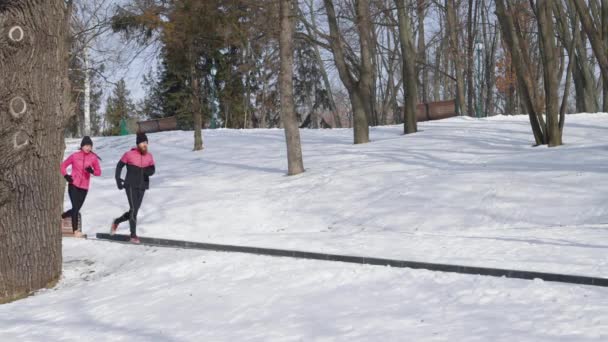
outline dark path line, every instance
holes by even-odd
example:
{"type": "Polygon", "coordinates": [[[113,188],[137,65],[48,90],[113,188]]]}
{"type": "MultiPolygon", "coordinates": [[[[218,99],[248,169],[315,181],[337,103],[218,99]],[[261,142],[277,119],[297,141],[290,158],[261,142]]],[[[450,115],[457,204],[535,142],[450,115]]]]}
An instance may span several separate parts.
{"type": "MultiPolygon", "coordinates": [[[[500,277],[523,279],[541,279],[546,281],[595,286],[608,287],[608,279],[604,278],[528,271],[455,265],[379,258],[320,253],[291,250],[277,249],[230,245],[164,239],[144,237],[140,237],[141,244],[151,246],[231,252],[244,253],[260,255],[316,260],[320,260],[394,267],[401,268],[424,269],[434,271],[500,277]]],[[[96,239],[120,242],[129,242],[129,235],[112,235],[105,233],[97,233],[96,239]]]]}

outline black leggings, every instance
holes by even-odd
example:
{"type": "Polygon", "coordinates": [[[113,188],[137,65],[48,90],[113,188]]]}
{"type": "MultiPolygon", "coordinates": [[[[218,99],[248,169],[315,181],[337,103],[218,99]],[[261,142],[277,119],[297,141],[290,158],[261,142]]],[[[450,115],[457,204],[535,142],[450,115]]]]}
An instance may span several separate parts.
{"type": "Polygon", "coordinates": [[[88,190],[78,188],[72,184],[69,184],[68,191],[72,206],[72,209],[67,211],[62,214],[62,218],[66,218],[71,216],[72,220],[72,227],[73,231],[78,231],[78,220],[79,212],[82,207],[88,192],[88,190]]]}
{"type": "Polygon", "coordinates": [[[142,203],[145,192],[145,189],[140,189],[128,187],[125,187],[130,209],[121,216],[114,221],[115,224],[119,224],[128,220],[130,225],[130,231],[131,237],[137,236],[136,232],[137,218],[138,212],[142,203]]]}

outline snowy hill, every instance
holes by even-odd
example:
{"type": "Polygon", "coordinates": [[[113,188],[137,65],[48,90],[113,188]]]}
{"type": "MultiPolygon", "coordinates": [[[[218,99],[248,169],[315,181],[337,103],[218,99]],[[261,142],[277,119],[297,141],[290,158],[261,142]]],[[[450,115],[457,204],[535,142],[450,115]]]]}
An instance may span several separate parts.
{"type": "MultiPolygon", "coordinates": [[[[144,236],[381,257],[608,277],[608,133],[608,114],[567,116],[562,148],[530,147],[533,141],[527,117],[497,117],[485,120],[459,118],[420,124],[418,134],[403,137],[399,126],[372,128],[370,144],[352,145],[351,130],[302,130],[305,174],[287,178],[283,130],[217,130],[204,132],[206,150],[192,153],[192,131],[149,134],[150,148],[158,167],[139,213],[138,234],[144,236]]],[[[608,289],[529,281],[232,254],[177,250],[64,239],[64,278],[57,288],[0,308],[0,341],[97,340],[138,341],[350,341],[354,340],[377,341],[568,341],[605,340],[608,336],[608,289]]],[[[128,209],[126,195],[115,188],[114,168],[121,155],[135,144],[135,136],[94,138],[96,152],[102,157],[102,177],[94,179],[82,212],[85,233],[108,232],[111,220],[128,209]]],[[[65,156],[78,148],[78,140],[69,140],[65,156]]],[[[128,233],[127,222],[118,232],[128,233]]]]}
{"type": "MultiPolygon", "coordinates": [[[[526,117],[500,117],[488,120],[456,119],[421,124],[421,133],[410,136],[401,136],[401,126],[373,128],[371,132],[372,144],[352,145],[351,130],[303,130],[303,145],[306,174],[287,178],[283,130],[222,130],[205,132],[206,149],[202,152],[191,152],[192,132],[169,132],[149,135],[150,148],[156,159],[157,170],[140,212],[138,233],[143,236],[297,249],[431,261],[568,272],[608,277],[608,257],[604,251],[604,228],[608,228],[608,191],[608,115],[577,115],[568,117],[564,146],[559,148],[531,147],[533,141],[526,117]],[[567,256],[557,265],[554,260],[567,256]]],[[[134,136],[95,139],[95,149],[102,158],[103,177],[94,180],[83,210],[85,232],[108,232],[111,220],[128,209],[126,195],[115,187],[114,168],[121,155],[134,145],[134,136]]],[[[79,140],[69,142],[66,154],[79,147],[79,140]]],[[[126,222],[121,228],[122,233],[129,232],[126,222]]],[[[66,194],[66,208],[70,205],[66,194]]]]}

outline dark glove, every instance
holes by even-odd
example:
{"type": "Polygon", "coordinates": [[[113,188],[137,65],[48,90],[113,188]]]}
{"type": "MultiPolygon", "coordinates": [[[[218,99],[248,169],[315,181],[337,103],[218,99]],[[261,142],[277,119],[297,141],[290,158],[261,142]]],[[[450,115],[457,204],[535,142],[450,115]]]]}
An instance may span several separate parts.
{"type": "Polygon", "coordinates": [[[120,179],[118,179],[117,182],[117,186],[119,190],[125,189],[124,188],[124,180],[120,179]]]}
{"type": "Polygon", "coordinates": [[[72,179],[71,175],[66,174],[64,177],[67,182],[71,184],[72,182],[73,184],[73,177],[72,179]]]}
{"type": "Polygon", "coordinates": [[[94,174],[94,170],[92,166],[90,166],[85,169],[85,170],[91,174],[94,174]]]}

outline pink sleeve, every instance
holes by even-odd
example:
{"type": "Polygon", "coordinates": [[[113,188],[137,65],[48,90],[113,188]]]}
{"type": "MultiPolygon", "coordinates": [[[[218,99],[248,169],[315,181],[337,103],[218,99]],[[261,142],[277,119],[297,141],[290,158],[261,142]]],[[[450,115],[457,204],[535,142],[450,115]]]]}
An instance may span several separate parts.
{"type": "Polygon", "coordinates": [[[61,172],[62,176],[65,176],[67,173],[67,167],[71,165],[73,160],[73,155],[72,153],[61,165],[61,172]]]}
{"type": "Polygon", "coordinates": [[[122,162],[126,164],[127,164],[128,158],[128,153],[130,152],[125,152],[127,153],[123,154],[122,158],[119,160],[122,162]]]}
{"type": "Polygon", "coordinates": [[[101,168],[99,162],[99,161],[96,157],[93,164],[94,174],[96,176],[101,176],[101,168]]]}

